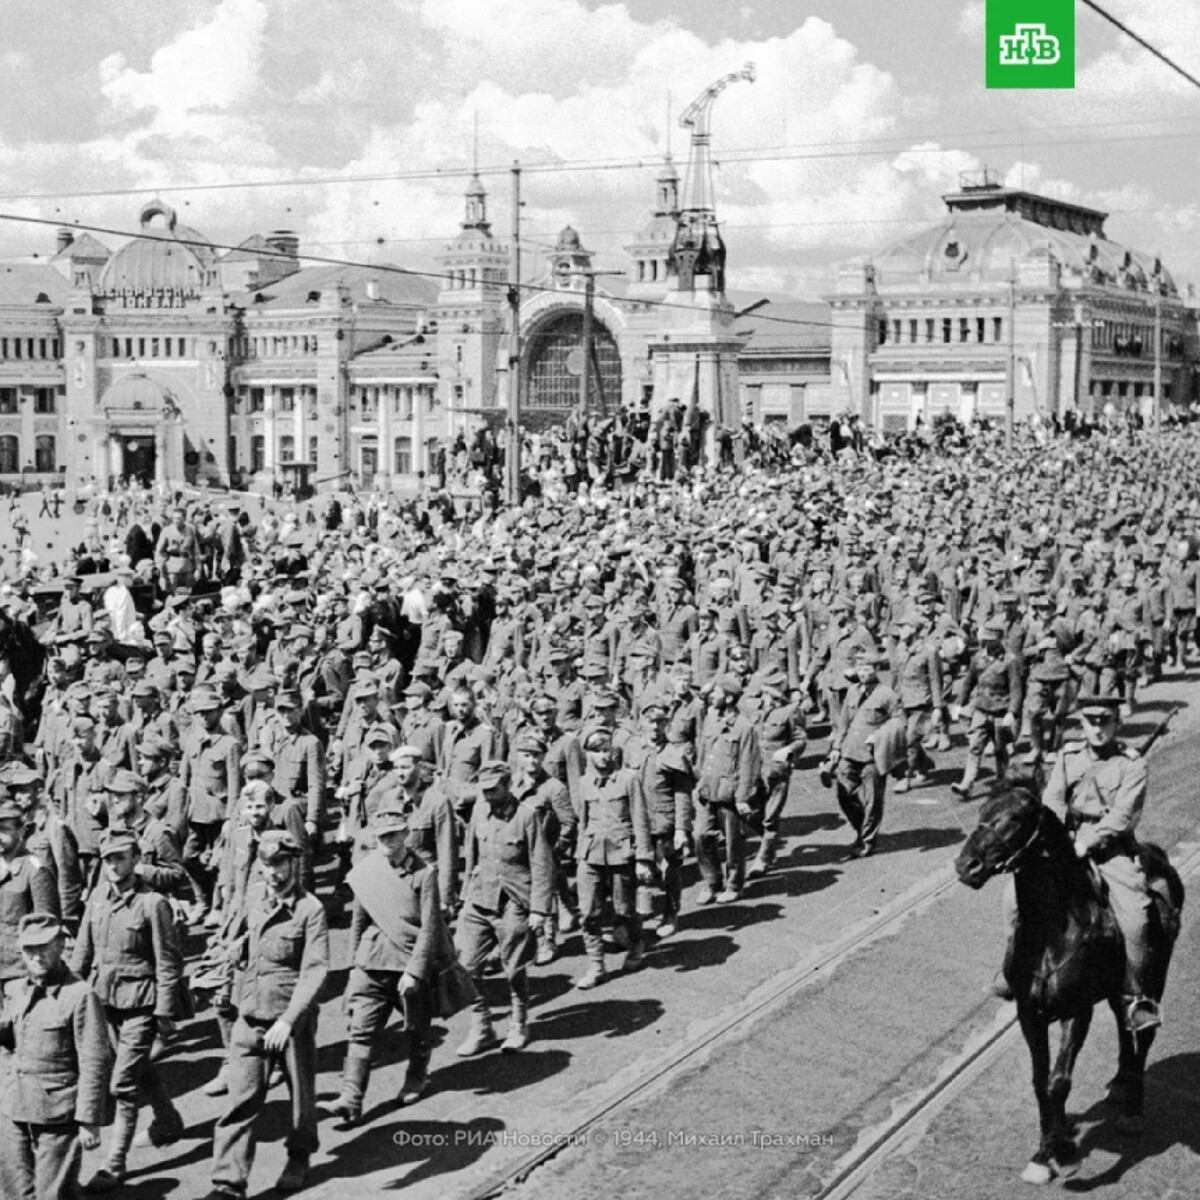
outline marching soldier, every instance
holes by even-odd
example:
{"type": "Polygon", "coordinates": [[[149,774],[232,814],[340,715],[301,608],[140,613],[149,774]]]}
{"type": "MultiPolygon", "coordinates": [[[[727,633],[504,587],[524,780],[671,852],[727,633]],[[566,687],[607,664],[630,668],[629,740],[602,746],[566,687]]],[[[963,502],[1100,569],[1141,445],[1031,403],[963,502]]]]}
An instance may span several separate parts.
{"type": "Polygon", "coordinates": [[[0,802],[0,981],[5,1011],[10,996],[25,976],[25,968],[17,938],[18,928],[22,918],[35,911],[47,912],[57,920],[60,911],[54,877],[25,847],[26,816],[22,808],[7,797],[7,788],[3,788],[5,796],[0,802]]]}
{"type": "Polygon", "coordinates": [[[902,613],[893,623],[894,645],[890,663],[894,689],[899,695],[906,721],[906,774],[896,785],[895,791],[901,794],[929,783],[933,762],[924,746],[924,740],[931,726],[940,730],[942,726],[943,695],[941,661],[936,648],[930,641],[916,642],[917,624],[911,615],[902,613]]]}
{"type": "Polygon", "coordinates": [[[291,834],[269,829],[259,840],[258,857],[264,868],[266,897],[248,913],[245,957],[237,966],[233,990],[237,1019],[232,1032],[228,1067],[229,1101],[214,1130],[213,1196],[245,1198],[255,1149],[254,1122],[264,1106],[272,1064],[282,1059],[291,1095],[291,1127],[286,1140],[287,1162],[275,1186],[277,1191],[298,1191],[305,1185],[310,1157],[318,1147],[316,1101],[316,1030],[319,994],[328,972],[328,931],[324,908],[301,884],[301,848],[291,834]]]}
{"type": "Polygon", "coordinates": [[[437,971],[453,960],[454,951],[442,914],[435,870],[422,863],[410,850],[409,815],[397,808],[383,808],[375,814],[371,828],[378,846],[355,866],[347,879],[355,895],[351,927],[352,968],[345,998],[350,1027],[340,1095],[321,1109],[349,1125],[359,1121],[370,1074],[372,1046],[381,1034],[393,1007],[402,1011],[409,1040],[409,1059],[399,1099],[406,1106],[417,1102],[428,1089],[432,1044],[430,1034],[434,1000],[433,983],[437,971]]]}
{"type": "Polygon", "coordinates": [[[579,877],[578,890],[588,968],[574,986],[584,990],[592,989],[606,978],[602,930],[606,897],[610,896],[616,924],[626,932],[629,946],[622,969],[629,972],[640,966],[644,956],[642,928],[636,905],[636,884],[653,882],[653,846],[645,797],[635,772],[620,767],[610,728],[594,727],[582,739],[588,765],[581,780],[578,863],[579,877]]]}
{"type": "Polygon", "coordinates": [[[969,799],[988,742],[993,745],[996,763],[996,778],[1001,781],[1006,775],[1011,746],[1020,727],[1023,696],[1019,657],[1005,648],[1003,623],[989,620],[980,631],[981,644],[962,681],[959,697],[959,709],[972,706],[968,734],[968,755],[961,780],[952,784],[951,789],[964,801],[969,799]]]}
{"type": "Polygon", "coordinates": [[[478,779],[480,794],[466,829],[463,903],[458,925],[462,961],[474,980],[478,996],[472,1008],[472,1023],[466,1039],[456,1050],[460,1057],[473,1057],[497,1045],[490,1009],[483,997],[483,969],[491,952],[498,950],[511,995],[510,1030],[500,1049],[511,1053],[524,1049],[528,1042],[528,965],[535,956],[535,928],[551,920],[555,873],[553,852],[544,821],[534,807],[520,802],[510,789],[510,769],[504,761],[494,760],[482,765],[478,779]]]}
{"type": "Polygon", "coordinates": [[[757,855],[747,869],[747,878],[756,878],[769,872],[774,863],[782,835],[781,825],[794,767],[808,744],[804,720],[799,704],[790,702],[788,676],[779,669],[767,673],[760,679],[761,705],[757,725],[766,798],[762,818],[762,836],[757,855]]]}
{"type": "Polygon", "coordinates": [[[99,1144],[99,1127],[107,1123],[107,1090],[114,1060],[100,1000],[63,960],[65,931],[51,913],[39,912],[24,916],[15,931],[26,973],[0,1023],[0,1046],[12,1052],[11,1074],[0,1103],[0,1189],[6,1197],[34,1200],[62,1200],[79,1195],[81,1149],[94,1150],[99,1144]]]}
{"type": "Polygon", "coordinates": [[[136,874],[140,855],[136,835],[130,830],[107,831],[100,846],[104,877],[89,897],[72,959],[72,969],[88,981],[102,1003],[115,1058],[110,1090],[116,1101],[116,1118],[105,1164],[87,1185],[91,1192],[117,1191],[125,1182],[127,1154],[135,1141],[139,1094],[146,1094],[154,1117],[138,1144],[159,1147],[178,1142],[184,1127],[151,1055],[156,1036],[169,1037],[182,1013],[182,956],[168,902],[136,874]]]}

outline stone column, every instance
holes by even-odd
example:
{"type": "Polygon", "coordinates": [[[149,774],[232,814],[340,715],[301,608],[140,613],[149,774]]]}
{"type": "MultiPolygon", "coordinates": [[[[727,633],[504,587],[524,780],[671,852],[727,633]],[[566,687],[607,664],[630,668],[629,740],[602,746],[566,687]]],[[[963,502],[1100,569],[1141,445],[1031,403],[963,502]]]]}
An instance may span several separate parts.
{"type": "Polygon", "coordinates": [[[166,423],[171,418],[165,417],[164,421],[155,426],[154,434],[155,456],[155,470],[154,481],[156,485],[165,484],[169,478],[166,466],[166,423]]]}
{"type": "Polygon", "coordinates": [[[264,388],[263,432],[264,440],[264,460],[263,469],[273,485],[276,477],[277,452],[276,447],[276,388],[273,386],[264,388]]]}
{"type": "Polygon", "coordinates": [[[124,459],[123,439],[118,433],[109,433],[109,469],[110,475],[114,482],[123,473],[124,459]]]}
{"type": "Polygon", "coordinates": [[[411,424],[413,449],[411,457],[413,473],[430,472],[425,441],[425,412],[426,396],[421,385],[413,385],[413,419],[411,424]]]}
{"type": "Polygon", "coordinates": [[[393,389],[381,384],[378,388],[379,399],[377,412],[379,447],[377,469],[377,490],[385,492],[391,489],[394,463],[394,448],[392,444],[392,411],[393,397],[389,394],[393,389]]]}

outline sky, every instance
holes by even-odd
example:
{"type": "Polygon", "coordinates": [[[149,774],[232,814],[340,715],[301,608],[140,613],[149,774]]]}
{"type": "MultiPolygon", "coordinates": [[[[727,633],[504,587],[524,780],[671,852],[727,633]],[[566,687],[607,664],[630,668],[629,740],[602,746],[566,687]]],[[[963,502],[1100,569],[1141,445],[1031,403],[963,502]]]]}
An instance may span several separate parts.
{"type": "MultiPolygon", "coordinates": [[[[733,288],[815,297],[831,290],[838,262],[873,252],[939,218],[961,172],[986,166],[1004,181],[1109,211],[1108,236],[1161,257],[1178,278],[1200,280],[1200,92],[1082,5],[1077,8],[1077,77],[1074,91],[988,91],[983,86],[983,0],[626,0],[196,0],[55,0],[5,0],[6,36],[0,51],[0,213],[135,232],[142,204],[160,196],[214,243],[235,244],[252,234],[291,228],[309,253],[436,270],[436,255],[462,219],[462,192],[476,160],[489,192],[489,212],[501,237],[511,229],[510,165],[522,163],[523,273],[535,278],[560,228],[574,224],[601,270],[628,266],[622,249],[651,216],[656,172],[668,143],[682,169],[689,149],[678,115],[709,83],[753,61],[757,79],[731,85],[712,110],[716,195],[733,288]]],[[[1105,0],[1110,12],[1200,77],[1200,5],[1193,0],[1105,0]]],[[[54,229],[0,218],[0,256],[25,260],[54,253],[54,229]]]]}

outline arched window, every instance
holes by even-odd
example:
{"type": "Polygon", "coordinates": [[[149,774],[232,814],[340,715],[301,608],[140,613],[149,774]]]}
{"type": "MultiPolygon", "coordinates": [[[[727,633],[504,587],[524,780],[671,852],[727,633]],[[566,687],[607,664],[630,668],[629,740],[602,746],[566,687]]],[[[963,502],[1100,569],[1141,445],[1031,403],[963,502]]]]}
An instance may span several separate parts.
{"type": "Polygon", "coordinates": [[[412,458],[412,439],[408,437],[396,437],[394,444],[394,474],[411,474],[413,469],[412,458]]]}
{"type": "Polygon", "coordinates": [[[0,435],[0,474],[15,474],[20,472],[20,451],[19,438],[15,435],[0,435]]]}
{"type": "Polygon", "coordinates": [[[38,473],[49,473],[57,470],[56,447],[56,438],[52,435],[37,435],[35,441],[35,468],[38,473]]]}

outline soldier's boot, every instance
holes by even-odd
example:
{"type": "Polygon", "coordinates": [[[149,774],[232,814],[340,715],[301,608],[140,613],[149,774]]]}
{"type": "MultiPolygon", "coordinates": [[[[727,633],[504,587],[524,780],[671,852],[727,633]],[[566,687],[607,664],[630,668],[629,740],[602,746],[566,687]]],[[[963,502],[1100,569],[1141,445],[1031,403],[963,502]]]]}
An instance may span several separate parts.
{"type": "Polygon", "coordinates": [[[1148,995],[1149,990],[1146,983],[1148,948],[1146,944],[1147,932],[1143,929],[1125,931],[1125,976],[1123,988],[1123,997],[1126,1008],[1126,1027],[1134,1034],[1157,1028],[1162,1022],[1160,1005],[1148,995]]]}
{"type": "Polygon", "coordinates": [[[216,1076],[202,1087],[203,1093],[208,1096],[217,1097],[228,1094],[229,1089],[228,1068],[227,1063],[223,1063],[216,1076]]]}
{"type": "Polygon", "coordinates": [[[1043,726],[1041,718],[1035,715],[1031,717],[1029,734],[1030,738],[1030,750],[1024,759],[1026,765],[1035,766],[1043,761],[1045,750],[1045,743],[1043,726]]]}
{"type": "Polygon", "coordinates": [[[969,800],[972,790],[979,769],[979,761],[973,757],[968,757],[964,766],[964,771],[961,780],[951,785],[951,790],[963,800],[969,800]]]}
{"type": "Polygon", "coordinates": [[[99,1169],[86,1186],[86,1191],[92,1194],[102,1194],[122,1189],[126,1178],[128,1153],[133,1142],[137,1123],[138,1106],[135,1100],[120,1099],[116,1102],[114,1123],[111,1131],[108,1152],[104,1166],[99,1169]]]}
{"type": "Polygon", "coordinates": [[[361,1117],[364,1098],[370,1075],[370,1057],[368,1048],[350,1045],[344,1064],[340,1093],[335,1099],[319,1106],[324,1114],[340,1119],[342,1124],[349,1126],[357,1123],[361,1117]]]}
{"type": "Polygon", "coordinates": [[[528,1044],[529,1039],[528,1026],[528,980],[523,971],[510,982],[511,1000],[511,1013],[508,1033],[501,1047],[502,1052],[512,1053],[522,1051],[528,1044]]]}
{"type": "Polygon", "coordinates": [[[764,833],[756,856],[747,869],[747,878],[754,878],[762,876],[769,872],[774,864],[779,839],[777,834],[769,833],[764,833]]]}
{"type": "Polygon", "coordinates": [[[150,1123],[145,1130],[136,1136],[133,1144],[138,1147],[160,1148],[174,1144],[181,1138],[185,1127],[182,1117],[174,1105],[159,1072],[148,1072],[144,1080],[144,1086],[149,1098],[153,1116],[150,1123]]]}
{"type": "Polygon", "coordinates": [[[499,1044],[499,1039],[494,1029],[491,1012],[483,996],[482,979],[475,979],[477,996],[470,1006],[471,1022],[467,1036],[457,1048],[455,1053],[460,1057],[474,1057],[493,1049],[499,1044]]]}
{"type": "Polygon", "coordinates": [[[581,990],[589,990],[603,982],[607,976],[603,951],[603,942],[599,935],[587,934],[585,938],[588,966],[584,974],[575,982],[575,987],[581,990]]]}
{"type": "Polygon", "coordinates": [[[557,953],[556,940],[553,917],[548,917],[539,926],[536,932],[537,951],[535,958],[535,965],[547,965],[555,960],[557,953]]]}
{"type": "Polygon", "coordinates": [[[409,1106],[418,1102],[430,1087],[429,1067],[432,1055],[432,1048],[427,1031],[420,1033],[410,1029],[409,1034],[409,1057],[404,1080],[400,1092],[399,1098],[401,1106],[409,1106]]]}

